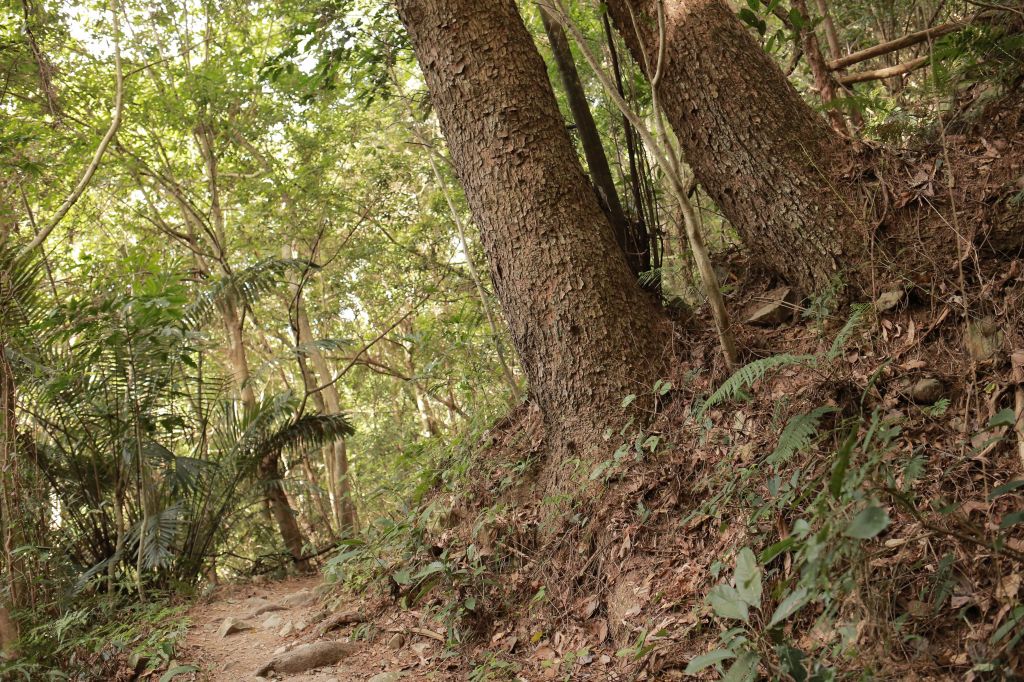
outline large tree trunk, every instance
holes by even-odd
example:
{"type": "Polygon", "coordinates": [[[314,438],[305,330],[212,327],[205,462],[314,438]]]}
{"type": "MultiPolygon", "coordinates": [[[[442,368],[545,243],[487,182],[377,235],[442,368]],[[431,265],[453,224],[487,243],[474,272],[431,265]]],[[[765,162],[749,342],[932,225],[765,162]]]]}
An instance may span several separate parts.
{"type": "Polygon", "coordinates": [[[659,101],[697,178],[732,223],[756,260],[809,293],[829,286],[835,277],[856,269],[867,259],[867,238],[855,184],[848,176],[856,165],[850,144],[831,130],[823,118],[804,103],[769,55],[759,46],[723,0],[608,0],[609,13],[637,61],[656,79],[659,101]],[[664,3],[664,45],[660,46],[658,5],[664,3]],[[662,69],[654,75],[660,57],[662,69]]]}
{"type": "Polygon", "coordinates": [[[458,175],[464,187],[490,263],[492,277],[534,397],[543,412],[554,444],[564,454],[577,446],[585,458],[600,442],[600,433],[620,417],[619,401],[629,393],[647,394],[667,354],[667,327],[657,306],[639,288],[579,163],[556,103],[543,62],[519,16],[514,0],[397,0],[399,14],[409,32],[458,175]]]}

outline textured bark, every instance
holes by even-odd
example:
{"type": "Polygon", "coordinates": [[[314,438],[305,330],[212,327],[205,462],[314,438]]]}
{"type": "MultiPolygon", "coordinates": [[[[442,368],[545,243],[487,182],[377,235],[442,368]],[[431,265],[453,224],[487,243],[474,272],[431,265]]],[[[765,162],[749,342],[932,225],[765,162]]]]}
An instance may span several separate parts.
{"type": "MultiPolygon", "coordinates": [[[[808,292],[829,286],[835,276],[863,265],[868,252],[862,217],[855,213],[862,204],[855,196],[858,189],[845,177],[856,165],[852,149],[801,99],[772,59],[760,48],[723,0],[665,0],[663,62],[657,87],[661,104],[699,181],[740,234],[752,255],[762,264],[808,292]]],[[[659,64],[658,0],[608,0],[611,17],[639,64],[659,64]]]]}
{"type": "Polygon", "coordinates": [[[572,54],[568,39],[562,27],[541,6],[540,14],[550,45],[556,66],[565,91],[570,111],[578,132],[591,177],[603,203],[617,241],[624,252],[628,263],[634,274],[638,275],[649,268],[644,267],[643,257],[648,245],[635,243],[616,188],[606,153],[572,54]]]}
{"type": "Polygon", "coordinates": [[[541,59],[512,0],[398,0],[399,15],[408,30],[451,153],[453,165],[463,185],[490,264],[492,277],[533,395],[544,415],[552,440],[563,454],[570,445],[598,447],[601,430],[616,421],[624,394],[647,392],[663,364],[668,329],[658,308],[638,287],[585,175],[568,136],[541,59]]]}

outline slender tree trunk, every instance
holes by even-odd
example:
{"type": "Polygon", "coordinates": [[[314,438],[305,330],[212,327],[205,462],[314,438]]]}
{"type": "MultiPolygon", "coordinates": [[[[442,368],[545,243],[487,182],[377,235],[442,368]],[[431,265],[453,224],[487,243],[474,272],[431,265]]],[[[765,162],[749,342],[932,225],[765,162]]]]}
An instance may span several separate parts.
{"type": "Polygon", "coordinates": [[[829,128],[824,119],[804,103],[769,55],[755,42],[724,0],[607,0],[610,15],[636,59],[651,75],[661,64],[657,86],[660,100],[695,176],[739,232],[753,257],[808,293],[829,286],[836,276],[857,269],[867,260],[867,237],[853,181],[845,178],[853,172],[856,160],[848,143],[829,128]],[[659,21],[658,7],[663,1],[664,12],[659,21]]]}
{"type": "MultiPolygon", "coordinates": [[[[339,529],[342,534],[354,532],[358,527],[358,515],[352,496],[349,466],[346,441],[344,437],[337,439],[331,448],[332,458],[332,476],[331,487],[335,501],[335,513],[339,529]]],[[[310,345],[308,353],[320,386],[330,383],[335,376],[320,349],[310,345]]],[[[322,390],[328,415],[342,413],[340,403],[340,395],[335,384],[331,384],[322,390]]],[[[308,317],[303,306],[298,319],[302,343],[311,343],[314,339],[308,317]]]]}
{"type": "MultiPolygon", "coordinates": [[[[316,392],[316,396],[323,404],[321,410],[326,414],[341,414],[340,397],[336,384],[332,383],[334,374],[321,350],[313,343],[315,339],[304,302],[303,293],[297,281],[291,281],[298,344],[305,347],[303,354],[312,361],[313,367],[310,373],[314,387],[325,386],[322,390],[316,392]]],[[[358,530],[358,516],[352,493],[346,443],[343,436],[325,449],[325,459],[327,466],[333,511],[338,530],[342,536],[358,530]]],[[[288,251],[291,257],[291,248],[285,247],[288,251]]]]}
{"type": "Polygon", "coordinates": [[[620,403],[627,393],[647,395],[664,362],[669,331],[660,310],[640,289],[583,172],[557,106],[544,65],[518,13],[514,0],[397,0],[399,15],[409,32],[458,175],[462,182],[490,264],[493,280],[534,397],[543,412],[560,463],[575,449],[585,458],[604,446],[600,433],[621,417],[620,403]]]}
{"type": "MultiPolygon", "coordinates": [[[[257,473],[260,481],[264,488],[264,493],[271,512],[277,524],[284,544],[300,568],[305,568],[307,564],[302,560],[305,541],[297,520],[281,481],[280,460],[280,453],[275,452],[261,459],[257,466],[257,473]]],[[[256,399],[254,390],[251,384],[247,355],[244,343],[243,322],[236,303],[230,299],[220,306],[229,343],[228,359],[238,385],[242,403],[247,412],[256,409],[256,399]]]]}
{"type": "Polygon", "coordinates": [[[589,171],[615,234],[616,239],[626,256],[627,261],[635,276],[644,271],[643,258],[647,245],[634,243],[633,234],[623,210],[603,144],[575,63],[567,36],[561,26],[541,6],[540,14],[569,104],[570,111],[578,131],[589,171]]]}
{"type": "Polygon", "coordinates": [[[18,607],[22,590],[19,562],[12,551],[20,544],[17,533],[20,522],[16,515],[17,493],[15,489],[17,484],[15,386],[13,372],[7,357],[5,340],[0,337],[0,485],[0,528],[2,535],[3,568],[6,596],[0,606],[0,656],[8,660],[18,657],[17,641],[19,636],[17,625],[10,615],[11,608],[18,607]]]}

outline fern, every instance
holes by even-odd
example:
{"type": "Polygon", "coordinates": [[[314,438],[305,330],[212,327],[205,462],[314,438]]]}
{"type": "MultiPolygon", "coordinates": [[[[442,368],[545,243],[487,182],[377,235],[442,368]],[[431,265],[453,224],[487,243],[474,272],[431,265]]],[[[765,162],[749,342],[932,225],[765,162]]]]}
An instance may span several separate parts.
{"type": "Polygon", "coordinates": [[[789,420],[780,436],[778,444],[766,461],[770,464],[775,464],[787,461],[795,454],[806,447],[816,435],[822,417],[837,410],[831,406],[822,406],[808,413],[796,416],[789,420]]]}
{"type": "Polygon", "coordinates": [[[804,364],[811,364],[816,361],[816,357],[812,355],[803,355],[781,354],[757,360],[740,368],[723,383],[700,407],[697,413],[698,422],[702,420],[707,410],[723,402],[733,400],[740,396],[741,392],[764,378],[769,372],[783,367],[804,364]]]}
{"type": "Polygon", "coordinates": [[[853,333],[861,324],[867,312],[872,307],[867,304],[859,304],[852,306],[852,314],[833,341],[826,357],[829,361],[834,360],[843,352],[849,339],[853,333]]]}

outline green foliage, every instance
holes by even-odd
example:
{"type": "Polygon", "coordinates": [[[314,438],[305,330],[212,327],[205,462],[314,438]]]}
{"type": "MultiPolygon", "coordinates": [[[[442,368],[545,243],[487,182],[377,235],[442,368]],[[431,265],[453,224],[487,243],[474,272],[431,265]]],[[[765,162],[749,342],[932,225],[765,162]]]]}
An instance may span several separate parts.
{"type": "Polygon", "coordinates": [[[760,359],[747,364],[737,370],[710,396],[705,400],[697,410],[696,417],[698,421],[702,421],[708,410],[721,403],[741,398],[746,390],[765,377],[771,372],[785,367],[813,363],[816,359],[814,355],[806,355],[779,354],[760,359]]]}
{"type": "Polygon", "coordinates": [[[788,421],[779,438],[778,444],[766,461],[770,464],[779,464],[788,461],[793,455],[807,447],[817,434],[819,425],[824,416],[836,412],[836,408],[829,406],[822,406],[807,413],[793,417],[788,421]]]}

